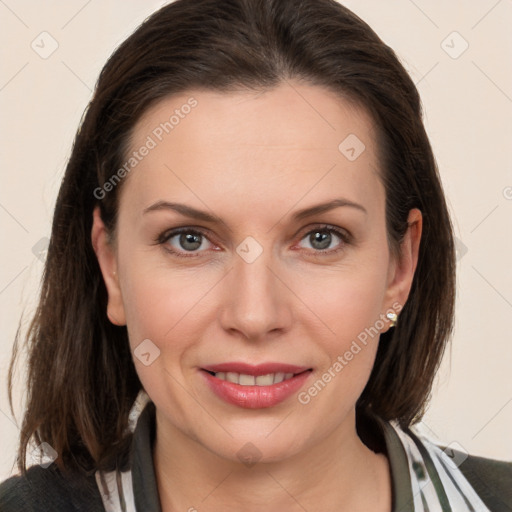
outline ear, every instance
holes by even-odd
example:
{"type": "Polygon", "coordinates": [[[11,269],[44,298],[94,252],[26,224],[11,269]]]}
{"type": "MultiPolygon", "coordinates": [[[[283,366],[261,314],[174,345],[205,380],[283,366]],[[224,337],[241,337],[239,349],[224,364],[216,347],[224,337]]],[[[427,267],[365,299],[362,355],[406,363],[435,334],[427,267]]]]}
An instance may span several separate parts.
{"type": "Polygon", "coordinates": [[[125,314],[121,291],[119,284],[119,278],[117,270],[116,251],[108,239],[106,228],[101,218],[99,206],[95,206],[93,213],[93,224],[91,232],[92,245],[96,254],[108,294],[107,315],[110,321],[114,324],[119,326],[126,325],[125,314]]]}
{"type": "Polygon", "coordinates": [[[388,284],[385,296],[384,305],[389,309],[393,310],[397,313],[405,304],[409,295],[418,261],[419,248],[422,231],[422,215],[420,210],[415,208],[409,211],[408,220],[408,227],[403,240],[400,246],[400,253],[398,257],[391,260],[388,275],[388,284]],[[400,308],[395,307],[399,304],[400,308]]]}

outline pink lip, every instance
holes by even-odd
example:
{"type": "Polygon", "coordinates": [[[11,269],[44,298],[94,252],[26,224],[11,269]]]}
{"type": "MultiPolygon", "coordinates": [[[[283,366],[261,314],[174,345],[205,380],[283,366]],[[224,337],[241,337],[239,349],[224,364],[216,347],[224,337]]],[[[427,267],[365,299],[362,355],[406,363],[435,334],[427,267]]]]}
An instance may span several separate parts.
{"type": "Polygon", "coordinates": [[[270,363],[254,366],[241,363],[226,363],[222,364],[204,367],[200,373],[203,375],[209,388],[220,398],[230,404],[249,409],[267,408],[277,405],[298,391],[309,377],[311,373],[307,367],[301,367],[276,363],[270,363]],[[269,386],[245,386],[233,383],[218,378],[208,372],[221,372],[219,371],[241,373],[256,376],[279,372],[295,374],[292,378],[269,386]]]}
{"type": "Polygon", "coordinates": [[[201,369],[213,372],[231,372],[256,376],[266,375],[272,373],[290,373],[297,374],[309,369],[309,367],[300,367],[295,365],[272,362],[259,364],[260,365],[252,365],[240,362],[227,362],[221,364],[205,366],[201,369]]]}

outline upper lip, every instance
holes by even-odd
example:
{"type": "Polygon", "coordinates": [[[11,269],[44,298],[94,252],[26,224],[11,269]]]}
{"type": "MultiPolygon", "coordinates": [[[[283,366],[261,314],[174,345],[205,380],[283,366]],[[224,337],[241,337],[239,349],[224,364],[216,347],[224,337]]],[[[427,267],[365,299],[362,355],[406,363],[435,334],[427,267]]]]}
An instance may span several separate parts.
{"type": "Polygon", "coordinates": [[[208,371],[216,373],[219,372],[232,372],[254,376],[258,376],[276,373],[289,373],[298,374],[310,369],[310,367],[274,362],[270,362],[254,365],[242,362],[227,362],[218,364],[203,366],[202,369],[208,371]]]}

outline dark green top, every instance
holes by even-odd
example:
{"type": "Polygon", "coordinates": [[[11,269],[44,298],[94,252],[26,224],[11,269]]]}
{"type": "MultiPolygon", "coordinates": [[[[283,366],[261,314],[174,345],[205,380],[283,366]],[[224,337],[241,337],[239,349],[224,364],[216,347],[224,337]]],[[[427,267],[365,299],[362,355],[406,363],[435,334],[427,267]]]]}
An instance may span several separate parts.
{"type": "MultiPolygon", "coordinates": [[[[72,480],[63,477],[54,463],[45,469],[39,465],[30,467],[26,477],[14,476],[0,484],[0,512],[6,512],[104,512],[105,508],[94,475],[82,480],[72,480]]],[[[154,404],[149,402],[140,415],[134,433],[130,455],[133,497],[138,512],[161,512],[152,456],[156,425],[154,404]]],[[[458,468],[491,512],[512,512],[512,463],[493,460],[469,455],[458,468]]],[[[393,504],[393,512],[414,512],[413,490],[407,452],[395,426],[380,420],[372,420],[390,463],[392,482],[393,504]]],[[[408,430],[404,432],[417,445],[425,463],[425,467],[438,494],[443,512],[452,510],[441,481],[437,474],[433,460],[417,435],[408,430]]],[[[476,510],[469,505],[468,510],[476,510]]]]}

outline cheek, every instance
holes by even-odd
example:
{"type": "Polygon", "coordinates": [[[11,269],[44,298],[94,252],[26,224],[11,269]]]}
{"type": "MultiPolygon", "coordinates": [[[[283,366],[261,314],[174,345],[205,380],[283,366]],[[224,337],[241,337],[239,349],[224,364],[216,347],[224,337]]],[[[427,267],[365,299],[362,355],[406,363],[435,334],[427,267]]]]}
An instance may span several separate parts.
{"type": "Polygon", "coordinates": [[[387,258],[374,258],[372,255],[331,274],[328,278],[302,280],[299,293],[308,298],[307,303],[311,310],[315,312],[320,322],[311,322],[307,338],[316,340],[317,347],[324,353],[323,363],[318,370],[312,385],[299,396],[299,401],[304,404],[310,403],[330,409],[333,403],[337,404],[336,413],[328,420],[335,423],[354,405],[365,387],[372,370],[378,346],[380,332],[386,324],[382,320],[384,312],[383,303],[387,279],[387,258]]]}
{"type": "Polygon", "coordinates": [[[179,272],[148,265],[141,259],[134,258],[124,267],[123,296],[129,341],[132,350],[133,358],[140,381],[152,400],[165,406],[172,403],[174,417],[183,419],[186,415],[186,408],[189,398],[177,382],[183,382],[183,367],[190,367],[189,361],[195,352],[195,347],[203,337],[204,326],[214,321],[206,299],[208,290],[214,285],[215,279],[211,283],[207,275],[187,275],[179,272]],[[146,360],[140,356],[146,353],[150,354],[146,360]]]}
{"type": "Polygon", "coordinates": [[[385,312],[383,304],[386,289],[387,271],[385,264],[369,264],[351,265],[327,276],[312,278],[304,277],[297,281],[297,294],[305,298],[306,303],[321,323],[326,340],[331,340],[328,344],[329,352],[342,350],[347,343],[356,338],[367,329],[374,327],[383,329],[381,314],[385,312]]]}
{"type": "MultiPolygon", "coordinates": [[[[312,296],[315,302],[307,304],[317,313],[322,322],[321,327],[311,325],[308,337],[314,340],[325,355],[323,364],[317,370],[311,385],[298,395],[299,402],[311,410],[328,411],[326,423],[334,428],[354,406],[367,383],[373,367],[378,346],[380,331],[385,325],[382,319],[382,300],[385,280],[377,269],[373,272],[353,272],[343,277],[339,275],[337,280],[331,279],[323,288],[323,293],[312,296]],[[323,334],[319,336],[320,329],[323,334]]],[[[313,413],[310,419],[314,421],[313,413]]]]}
{"type": "Polygon", "coordinates": [[[204,271],[193,272],[167,268],[142,255],[138,259],[136,255],[125,265],[122,292],[129,337],[132,350],[144,339],[149,339],[160,349],[175,355],[190,345],[190,340],[200,339],[196,332],[212,314],[209,305],[208,295],[219,278],[214,272],[204,271]]]}

